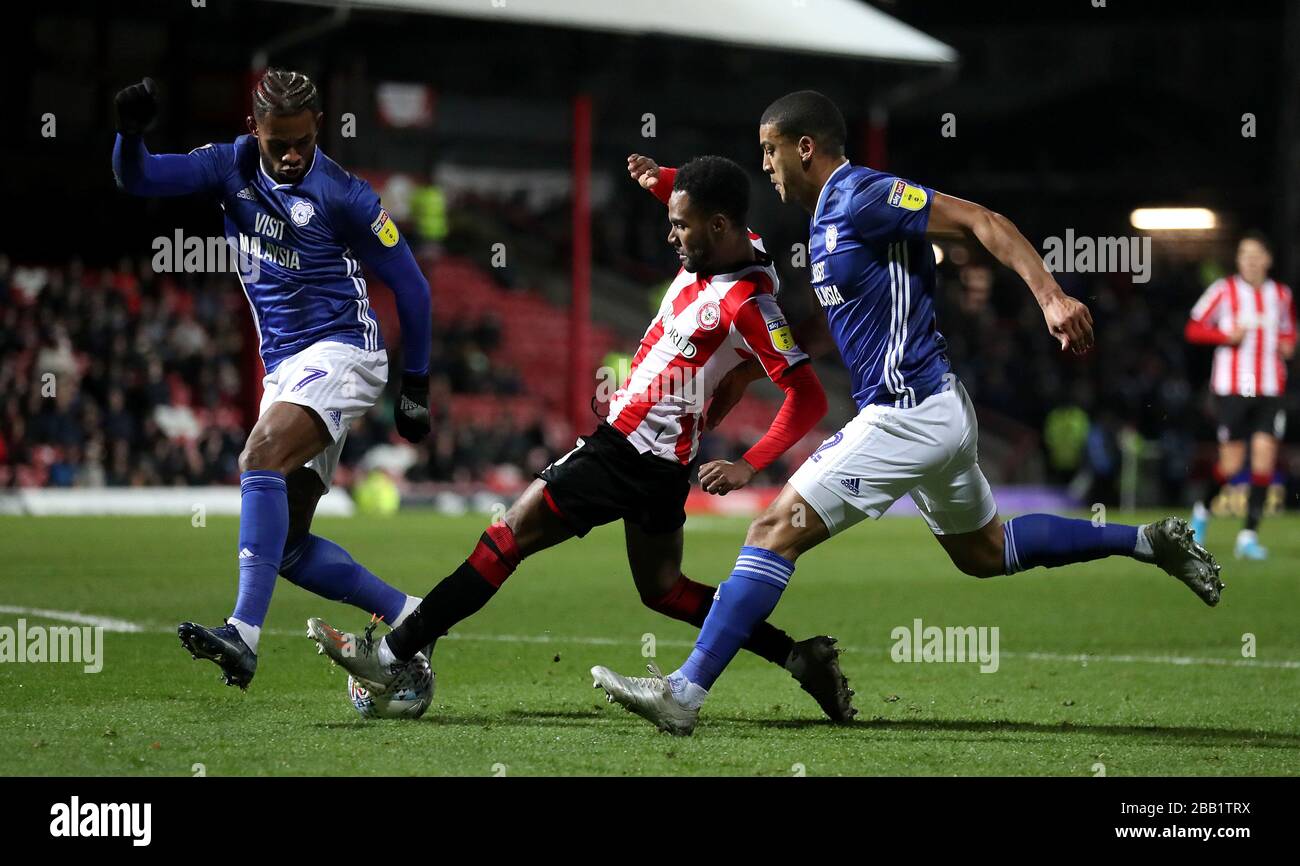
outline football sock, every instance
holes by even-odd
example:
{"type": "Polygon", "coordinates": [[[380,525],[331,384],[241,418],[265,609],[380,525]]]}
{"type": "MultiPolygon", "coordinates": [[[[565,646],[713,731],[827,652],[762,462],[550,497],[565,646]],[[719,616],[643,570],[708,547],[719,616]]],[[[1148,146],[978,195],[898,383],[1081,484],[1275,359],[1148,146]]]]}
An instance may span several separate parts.
{"type": "Polygon", "coordinates": [[[278,572],[291,582],[326,599],[348,603],[370,613],[380,615],[386,623],[394,624],[401,615],[408,598],[406,594],[389,585],[354,560],[345,549],[331,541],[308,533],[304,538],[287,548],[278,572]]]}
{"type": "Polygon", "coordinates": [[[410,614],[414,612],[422,600],[420,597],[416,596],[407,595],[401,611],[398,615],[391,623],[391,627],[394,628],[401,625],[410,614]]]}
{"type": "Polygon", "coordinates": [[[241,473],[241,506],[238,551],[239,573],[239,590],[233,618],[245,624],[260,627],[265,619],[283,555],[289,520],[287,490],[284,476],[274,471],[256,470],[241,473]]]}
{"type": "MultiPolygon", "coordinates": [[[[670,590],[659,598],[641,597],[646,606],[660,613],[695,626],[702,626],[713,604],[715,588],[695,581],[682,574],[670,590]]],[[[744,644],[744,648],[777,665],[784,666],[794,646],[794,640],[782,630],[765,621],[757,625],[744,644]]]]}
{"type": "Polygon", "coordinates": [[[383,642],[398,661],[407,661],[424,648],[433,643],[453,626],[481,609],[518,565],[521,558],[512,532],[506,524],[498,523],[488,528],[467,560],[451,574],[438,583],[401,625],[388,634],[383,642]]]}
{"type": "Polygon", "coordinates": [[[1146,560],[1151,556],[1149,543],[1140,527],[1129,525],[1094,526],[1090,520],[1065,518],[1046,514],[1032,514],[1015,517],[1004,524],[1004,568],[1007,575],[1039,566],[1054,567],[1116,555],[1123,555],[1146,560]],[[1145,548],[1139,550],[1139,540],[1145,548]]]}
{"type": "Polygon", "coordinates": [[[1248,495],[1247,512],[1244,528],[1251,531],[1257,530],[1264,511],[1269,486],[1271,479],[1268,475],[1251,475],[1251,484],[1248,495]]]}
{"type": "Polygon", "coordinates": [[[758,547],[743,545],[731,576],[719,586],[716,599],[706,617],[694,649],[682,667],[673,674],[705,690],[710,688],[746,641],[757,624],[765,620],[775,607],[794,569],[794,564],[774,552],[758,547]]]}
{"type": "Polygon", "coordinates": [[[241,638],[253,653],[257,654],[261,628],[260,627],[247,624],[232,616],[227,618],[227,624],[235,627],[241,638]]]}
{"type": "Polygon", "coordinates": [[[1218,496],[1226,482],[1226,477],[1220,468],[1216,465],[1212,471],[1212,475],[1210,480],[1206,484],[1199,501],[1207,510],[1211,509],[1213,501],[1218,496]]]}

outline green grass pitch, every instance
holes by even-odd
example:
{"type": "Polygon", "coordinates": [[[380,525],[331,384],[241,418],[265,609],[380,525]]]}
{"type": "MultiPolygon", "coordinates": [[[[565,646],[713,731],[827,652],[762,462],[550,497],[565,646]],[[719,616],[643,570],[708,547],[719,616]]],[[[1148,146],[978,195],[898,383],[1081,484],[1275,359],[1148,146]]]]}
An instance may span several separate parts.
{"type": "MultiPolygon", "coordinates": [[[[0,663],[0,773],[7,775],[191,774],[736,775],[1239,775],[1300,773],[1300,518],[1272,519],[1263,530],[1274,557],[1267,563],[1237,563],[1229,554],[1236,521],[1213,524],[1210,541],[1224,563],[1225,601],[1211,610],[1164,573],[1122,558],[980,581],[954,571],[919,519],[889,519],[860,526],[805,557],[772,620],[798,638],[825,632],[839,637],[861,715],[854,726],[832,727],[786,673],[744,652],[716,685],[694,738],[669,738],[602,698],[587,673],[594,663],[632,674],[644,670],[644,635],[654,635],[658,663],[668,671],[685,657],[696,630],[642,608],[628,574],[619,525],[608,526],[527,561],[488,607],[441,642],[434,660],[439,685],[431,711],[420,721],[363,721],[346,700],[346,679],[302,636],[305,617],[320,614],[344,626],[363,626],[362,613],[279,582],[263,637],[258,675],[247,694],[220,685],[215,665],[190,659],[174,635],[181,619],[218,624],[235,597],[235,519],[213,519],[198,529],[186,518],[9,518],[0,518],[0,626],[59,624],[30,610],[76,611],[138,623],[142,632],[106,632],[102,672],[88,675],[76,664],[0,663]],[[920,618],[925,625],[999,627],[1000,666],[983,674],[976,663],[894,663],[892,630],[920,618]],[[1254,658],[1243,658],[1244,635],[1253,635],[1254,658]]],[[[345,545],[361,561],[408,592],[421,595],[466,556],[487,518],[404,514],[390,519],[319,520],[315,530],[345,545]]],[[[714,518],[688,521],[684,571],[714,584],[729,573],[746,522],[714,518]]]]}

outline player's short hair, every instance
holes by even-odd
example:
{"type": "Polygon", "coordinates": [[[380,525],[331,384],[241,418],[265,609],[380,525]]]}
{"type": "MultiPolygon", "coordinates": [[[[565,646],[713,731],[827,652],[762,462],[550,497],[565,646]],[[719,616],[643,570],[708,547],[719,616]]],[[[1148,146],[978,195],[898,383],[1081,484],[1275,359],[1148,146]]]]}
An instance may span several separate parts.
{"type": "Polygon", "coordinates": [[[1253,241],[1261,245],[1271,257],[1274,253],[1273,246],[1269,238],[1262,232],[1258,230],[1248,230],[1238,239],[1238,246],[1241,242],[1248,241],[1253,241]]]}
{"type": "Polygon", "coordinates": [[[253,93],[253,109],[255,117],[296,115],[305,110],[315,113],[321,111],[321,98],[315,85],[308,76],[300,72],[277,68],[269,68],[263,75],[253,93]]]}
{"type": "Polygon", "coordinates": [[[724,157],[710,155],[693,158],[679,168],[673,182],[674,191],[681,191],[689,196],[692,206],[708,214],[723,213],[741,228],[745,227],[749,203],[750,185],[749,178],[737,163],[724,157]]]}
{"type": "Polygon", "coordinates": [[[832,100],[817,91],[805,90],[790,93],[772,102],[763,113],[760,125],[774,125],[783,136],[796,140],[806,135],[833,156],[843,155],[847,134],[844,117],[832,100]]]}

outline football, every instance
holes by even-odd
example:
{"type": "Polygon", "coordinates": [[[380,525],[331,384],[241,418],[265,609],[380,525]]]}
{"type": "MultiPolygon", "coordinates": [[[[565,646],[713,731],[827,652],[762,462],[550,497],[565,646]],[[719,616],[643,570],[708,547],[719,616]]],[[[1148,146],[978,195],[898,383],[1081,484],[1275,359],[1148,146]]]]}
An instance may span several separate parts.
{"type": "Polygon", "coordinates": [[[389,691],[383,694],[373,694],[349,675],[347,687],[349,699],[354,707],[363,718],[396,719],[418,719],[426,712],[431,703],[435,688],[435,676],[424,654],[417,654],[405,671],[398,677],[389,691]]]}

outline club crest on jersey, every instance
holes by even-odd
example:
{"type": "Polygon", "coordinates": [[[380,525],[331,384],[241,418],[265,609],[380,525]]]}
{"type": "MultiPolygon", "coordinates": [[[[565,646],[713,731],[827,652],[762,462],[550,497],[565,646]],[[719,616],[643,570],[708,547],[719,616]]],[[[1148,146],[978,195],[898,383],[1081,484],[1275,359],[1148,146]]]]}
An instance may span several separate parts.
{"type": "Polygon", "coordinates": [[[836,226],[833,224],[827,227],[825,234],[825,248],[828,253],[833,252],[837,244],[838,231],[836,226]]]}
{"type": "Polygon", "coordinates": [[[306,226],[314,215],[314,207],[310,201],[299,199],[292,206],[290,212],[291,219],[298,227],[306,226]]]}
{"type": "Polygon", "coordinates": [[[899,207],[911,211],[918,211],[925,206],[928,200],[927,194],[922,188],[908,184],[903,179],[896,179],[892,188],[889,200],[890,207],[899,207]]]}
{"type": "Polygon", "coordinates": [[[697,324],[700,329],[705,330],[712,330],[717,327],[720,321],[720,308],[717,302],[712,301],[708,301],[699,308],[697,312],[697,324]]]}
{"type": "Polygon", "coordinates": [[[381,208],[379,214],[370,226],[371,230],[385,247],[394,247],[400,238],[396,226],[385,209],[381,208]]]}
{"type": "Polygon", "coordinates": [[[792,351],[795,347],[795,342],[786,320],[782,317],[766,323],[773,346],[779,351],[792,351]]]}

